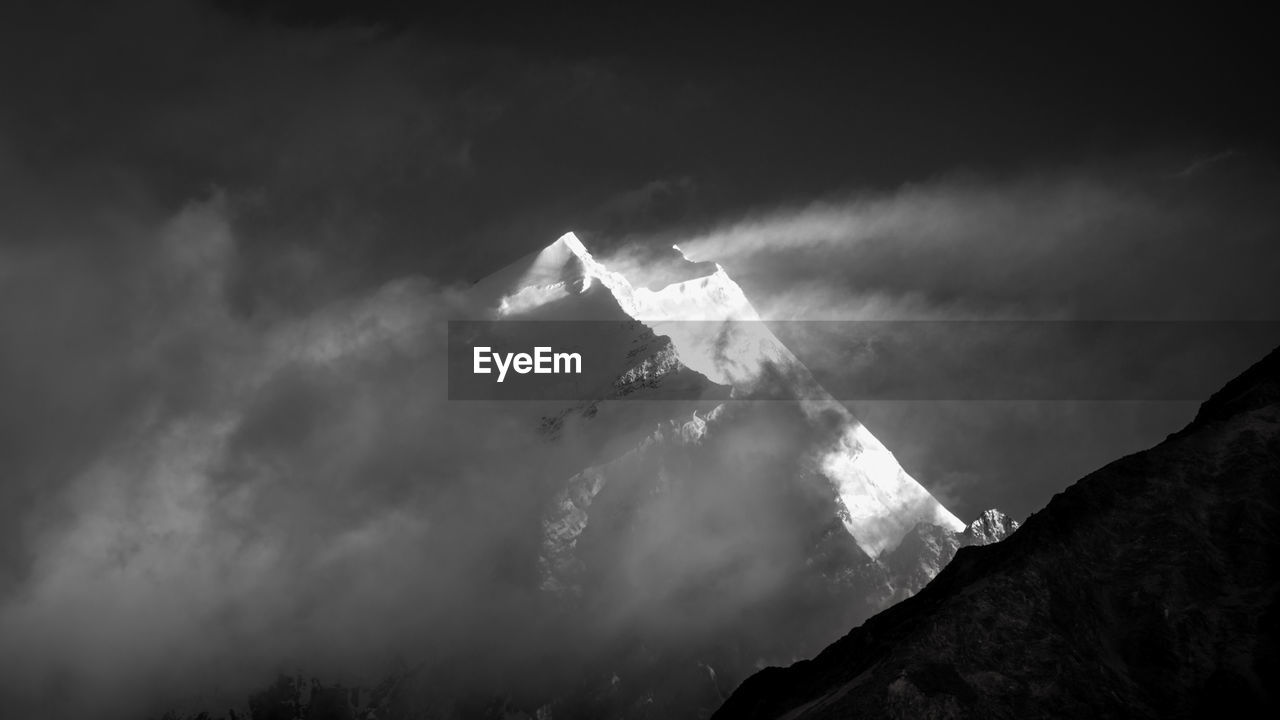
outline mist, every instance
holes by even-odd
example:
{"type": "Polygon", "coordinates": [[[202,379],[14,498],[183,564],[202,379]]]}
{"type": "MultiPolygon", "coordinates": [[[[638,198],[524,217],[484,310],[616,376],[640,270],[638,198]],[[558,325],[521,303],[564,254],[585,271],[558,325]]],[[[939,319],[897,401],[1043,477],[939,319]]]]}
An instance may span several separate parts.
{"type": "MultiPolygon", "coordinates": [[[[807,202],[757,207],[711,222],[629,239],[641,245],[676,244],[689,260],[718,262],[742,286],[760,313],[816,376],[842,379],[865,358],[856,339],[831,337],[831,328],[813,320],[866,322],[899,321],[1135,321],[1225,323],[1216,333],[1194,330],[1178,343],[1151,343],[1143,352],[1091,368],[1098,386],[1114,397],[1092,395],[1051,402],[1036,399],[920,397],[899,401],[862,397],[845,382],[850,409],[893,450],[905,467],[959,515],[967,518],[992,505],[1023,518],[1072,481],[1119,456],[1149,447],[1191,420],[1201,398],[1275,345],[1276,291],[1269,279],[1280,272],[1280,217],[1274,210],[1280,179],[1269,159],[1238,152],[1200,153],[1163,151],[1012,173],[950,172],[889,190],[837,193],[807,202]],[[1142,394],[1159,371],[1141,358],[1178,358],[1183,392],[1153,398],[1142,394]]],[[[962,369],[950,381],[963,396],[974,378],[1026,368],[992,355],[990,344],[957,343],[938,367],[962,369]]],[[[1037,349],[1047,358],[1106,352],[1068,342],[1037,349]]],[[[616,261],[644,267],[637,250],[622,249],[616,261]]],[[[932,378],[932,386],[946,388],[947,378],[932,378]]]]}
{"type": "MultiPolygon", "coordinates": [[[[6,346],[6,376],[31,403],[5,405],[5,427],[60,443],[13,445],[5,489],[6,564],[0,606],[0,643],[8,648],[0,693],[8,707],[49,717],[140,717],[178,708],[234,708],[281,671],[369,686],[411,666],[423,692],[502,693],[541,698],[576,681],[581,668],[600,657],[615,657],[639,636],[651,647],[699,645],[739,631],[742,617],[764,614],[772,630],[807,598],[790,587],[827,492],[810,477],[778,482],[811,444],[802,417],[771,410],[664,468],[675,490],[653,500],[637,494],[641,514],[595,508],[591,533],[618,533],[580,602],[544,592],[537,569],[545,519],[557,491],[582,467],[614,459],[586,429],[603,421],[573,417],[554,438],[538,430],[541,408],[446,400],[446,320],[478,312],[464,288],[411,276],[295,314],[248,316],[237,313],[227,290],[241,242],[235,229],[236,203],[218,191],[168,217],[135,217],[128,254],[107,274],[60,250],[26,253],[22,282],[6,285],[6,324],[30,322],[21,310],[49,303],[75,288],[73,321],[23,333],[37,342],[6,346]],[[806,486],[810,504],[789,499],[787,487],[806,486]],[[101,414],[79,411],[92,398],[101,414]]],[[[655,408],[639,411],[622,403],[613,413],[611,446],[652,433],[655,408]]],[[[856,608],[828,624],[835,629],[864,611],[856,608]]]]}

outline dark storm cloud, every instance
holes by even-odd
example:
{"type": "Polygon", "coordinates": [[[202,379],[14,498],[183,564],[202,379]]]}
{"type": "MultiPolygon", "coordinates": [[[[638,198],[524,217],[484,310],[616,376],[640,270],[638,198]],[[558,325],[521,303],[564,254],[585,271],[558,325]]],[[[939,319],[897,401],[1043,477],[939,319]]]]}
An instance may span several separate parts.
{"type": "Polygon", "coordinates": [[[247,688],[279,669],[304,666],[337,677],[377,678],[403,650],[422,660],[452,659],[473,669],[501,666],[471,644],[489,649],[529,612],[530,580],[515,569],[537,549],[540,499],[557,474],[539,466],[534,450],[544,446],[530,419],[444,402],[443,320],[465,308],[455,291],[409,277],[290,318],[246,318],[234,312],[224,289],[237,249],[228,202],[218,194],[137,232],[130,263],[104,278],[52,253],[26,261],[30,286],[8,286],[6,325],[35,340],[50,317],[31,310],[73,289],[93,305],[77,309],[70,324],[43,328],[50,341],[6,345],[6,402],[2,416],[13,451],[6,457],[6,583],[0,598],[0,641],[7,648],[0,693],[9,709],[54,717],[152,712],[216,689],[220,706],[241,701],[247,688]]]}
{"type": "MultiPolygon", "coordinates": [[[[2,80],[9,96],[0,112],[6,161],[19,192],[4,199],[10,214],[44,226],[76,192],[107,208],[106,193],[132,193],[129,199],[169,213],[216,185],[237,199],[236,225],[244,240],[230,281],[234,303],[243,313],[276,306],[294,310],[353,288],[374,287],[406,269],[449,279],[476,277],[545,243],[605,199],[651,182],[658,172],[635,165],[642,152],[626,148],[635,130],[663,117],[654,106],[678,111],[691,100],[685,89],[656,87],[644,73],[624,73],[607,63],[590,59],[563,59],[433,36],[420,28],[393,28],[376,22],[315,27],[285,26],[224,13],[209,4],[156,2],[82,7],[54,2],[21,23],[4,23],[2,80]]],[[[658,130],[670,135],[675,119],[658,130]]],[[[35,242],[30,231],[16,241],[35,242]]]]}
{"type": "MultiPolygon", "coordinates": [[[[512,546],[530,551],[540,474],[521,482],[529,468],[477,463],[476,458],[520,458],[525,428],[490,416],[480,431],[463,412],[442,409],[443,368],[433,363],[434,329],[454,307],[450,289],[425,279],[387,279],[384,263],[397,264],[395,277],[414,274],[386,244],[388,207],[414,207],[409,240],[429,242],[416,268],[431,275],[450,253],[445,227],[421,220],[450,202],[428,192],[466,179],[476,171],[469,138],[503,110],[499,87],[453,98],[454,62],[470,67],[470,50],[437,51],[358,27],[309,32],[243,24],[199,5],[161,3],[121,7],[46,6],[37,23],[3,29],[5,106],[1,114],[0,322],[5,338],[1,356],[0,636],[6,649],[0,692],[9,711],[56,716],[150,712],[207,688],[211,677],[232,701],[283,664],[304,662],[321,671],[381,673],[400,639],[430,627],[433,652],[443,657],[478,634],[461,616],[486,617],[494,634],[507,631],[522,602],[501,570],[512,546]],[[478,483],[496,477],[511,481],[500,497],[478,483]],[[353,626],[355,616],[383,617],[387,622],[353,626]]],[[[513,73],[512,92],[544,84],[553,96],[578,77],[483,56],[513,73]]]]}
{"type": "Polygon", "coordinates": [[[234,296],[242,310],[261,304],[304,305],[325,292],[311,274],[322,257],[336,267],[324,286],[373,287],[410,267],[427,275],[475,278],[568,229],[610,237],[677,222],[706,221],[761,203],[804,201],[843,186],[890,186],[960,167],[1009,169],[1141,147],[1186,146],[1197,155],[1270,148],[1275,113],[1262,102],[1272,84],[1261,25],[1217,14],[1110,12],[1105,23],[1081,13],[1047,17],[957,9],[929,19],[888,9],[822,17],[804,11],[736,12],[731,18],[710,9],[605,9],[473,14],[401,3],[155,2],[96,4],[53,2],[9,5],[3,40],[4,121],[10,158],[63,194],[73,182],[84,190],[126,184],[172,211],[213,184],[260,201],[241,210],[237,228],[246,236],[234,296]],[[635,212],[636,200],[648,196],[648,211],[635,212]]]}

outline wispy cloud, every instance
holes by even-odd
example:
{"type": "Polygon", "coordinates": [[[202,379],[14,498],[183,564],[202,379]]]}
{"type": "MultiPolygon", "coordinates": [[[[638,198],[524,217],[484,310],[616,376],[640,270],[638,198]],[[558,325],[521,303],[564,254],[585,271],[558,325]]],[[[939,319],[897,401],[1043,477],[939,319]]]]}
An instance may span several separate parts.
{"type": "Polygon", "coordinates": [[[950,176],[888,192],[865,193],[784,209],[763,210],[677,241],[690,258],[722,262],[771,317],[782,319],[901,319],[923,317],[1004,317],[1112,319],[1272,319],[1271,289],[1264,277],[1280,264],[1274,240],[1280,236],[1280,222],[1272,203],[1280,181],[1265,165],[1249,165],[1246,172],[1206,176],[1194,188],[1168,178],[1155,161],[1048,170],[1008,177],[950,176]]]}

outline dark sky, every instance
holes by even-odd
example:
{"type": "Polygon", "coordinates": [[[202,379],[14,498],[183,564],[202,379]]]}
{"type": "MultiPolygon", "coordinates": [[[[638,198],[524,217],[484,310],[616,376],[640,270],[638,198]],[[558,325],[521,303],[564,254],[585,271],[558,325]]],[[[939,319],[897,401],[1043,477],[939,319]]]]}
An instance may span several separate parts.
{"type": "Polygon", "coordinates": [[[81,186],[127,178],[138,198],[169,209],[214,186],[258,200],[240,211],[243,250],[258,263],[240,279],[242,300],[289,292],[263,256],[281,242],[295,242],[340,257],[347,283],[366,287],[407,271],[474,278],[569,228],[610,234],[731,217],[745,208],[811,199],[838,191],[893,188],[959,170],[1002,174],[1145,153],[1176,152],[1191,158],[1232,150],[1273,161],[1272,49],[1264,24],[1226,10],[1080,12],[1076,6],[1030,13],[1023,7],[845,10],[836,15],[809,8],[619,6],[612,9],[418,10],[419,3],[274,2],[77,4],[40,2],[11,5],[5,25],[5,123],[10,162],[54,185],[81,186]]]}
{"type": "MultiPolygon", "coordinates": [[[[39,2],[5,2],[0,17],[0,645],[9,640],[52,698],[62,675],[128,696],[169,666],[174,647],[207,646],[209,664],[228,660],[187,616],[240,617],[227,603],[265,608],[318,580],[315,535],[356,531],[367,518],[414,539],[418,528],[395,508],[467,506],[472,455],[510,453],[461,436],[418,365],[397,365],[368,347],[401,342],[399,332],[448,319],[456,290],[573,229],[601,256],[628,263],[637,247],[677,242],[700,260],[720,261],[768,319],[1280,320],[1280,181],[1274,26],[1245,10],[1011,5],[850,9],[638,4],[578,11],[458,5],[443,11],[408,2],[39,2]],[[93,653],[125,643],[136,652],[134,676],[93,653]],[[178,611],[149,582],[174,577],[191,590],[178,611]],[[102,567],[128,574],[119,586],[102,567]]],[[[1153,443],[1191,419],[1195,401],[1133,403],[853,403],[853,409],[914,474],[963,518],[994,504],[1022,518],[1088,470],[1153,443]]],[[[794,349],[819,372],[837,370],[840,359],[802,344],[794,349]]],[[[339,618],[365,600],[344,597],[315,616],[339,618]]],[[[377,554],[379,578],[406,574],[377,554]]],[[[459,573],[489,557],[478,551],[457,561],[459,573]]]]}

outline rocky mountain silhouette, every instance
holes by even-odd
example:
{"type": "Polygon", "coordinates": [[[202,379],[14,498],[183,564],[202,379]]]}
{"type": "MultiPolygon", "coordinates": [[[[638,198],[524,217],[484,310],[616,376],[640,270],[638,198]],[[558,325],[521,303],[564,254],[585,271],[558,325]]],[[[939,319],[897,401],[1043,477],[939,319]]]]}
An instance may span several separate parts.
{"type": "Polygon", "coordinates": [[[1212,395],[1189,425],[1151,449],[1122,458],[1089,475],[1058,495],[1004,543],[964,548],[921,592],[871,618],[810,660],[762,670],[743,683],[714,715],[717,720],[848,718],[1202,717],[1228,710],[1245,716],[1272,713],[1277,703],[1280,564],[1280,348],[1212,395]]]}

